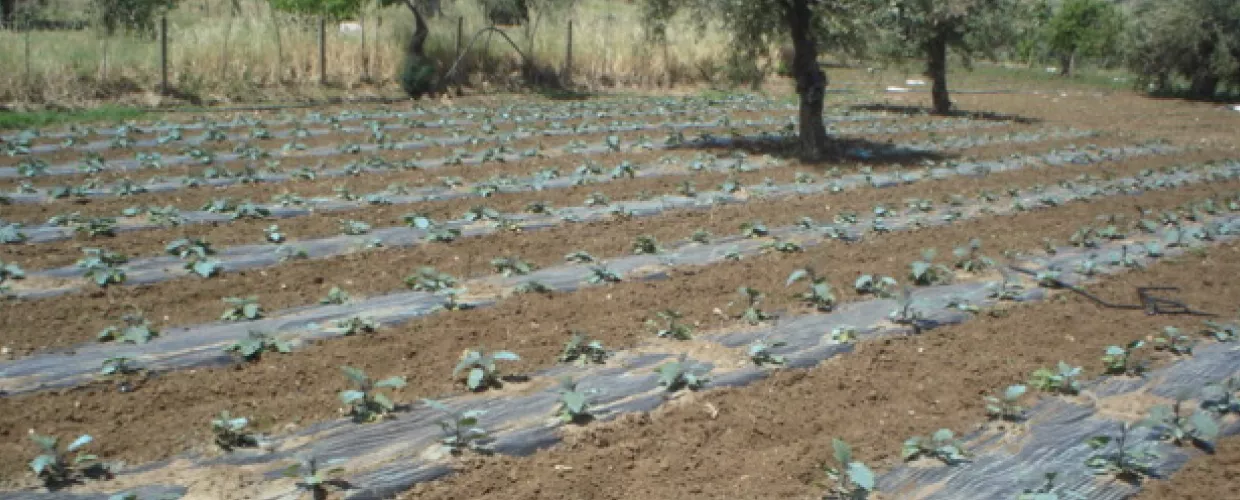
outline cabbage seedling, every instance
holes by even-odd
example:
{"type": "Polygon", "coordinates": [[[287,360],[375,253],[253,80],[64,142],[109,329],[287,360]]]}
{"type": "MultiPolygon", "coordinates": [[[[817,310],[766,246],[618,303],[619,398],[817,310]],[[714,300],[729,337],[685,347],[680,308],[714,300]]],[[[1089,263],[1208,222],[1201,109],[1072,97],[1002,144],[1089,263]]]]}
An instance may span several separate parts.
{"type": "Polygon", "coordinates": [[[349,302],[351,298],[349,294],[341,288],[333,286],[325,297],[319,301],[320,304],[329,305],[341,305],[349,302]]]}
{"type": "Polygon", "coordinates": [[[600,284],[621,282],[620,276],[603,265],[599,265],[590,267],[590,274],[587,280],[588,283],[593,284],[600,284]]]}
{"type": "Polygon", "coordinates": [[[332,327],[326,330],[345,336],[350,336],[360,334],[368,334],[377,332],[381,325],[375,320],[358,316],[354,316],[345,319],[337,320],[332,323],[332,327]]]}
{"type": "Polygon", "coordinates": [[[752,221],[741,224],[740,229],[742,235],[748,238],[758,238],[768,236],[770,233],[765,224],[759,221],[752,221]]]}
{"type": "Polygon", "coordinates": [[[124,283],[126,276],[125,271],[118,266],[128,262],[128,258],[121,254],[97,248],[86,248],[82,250],[87,256],[75,263],[76,267],[85,271],[84,276],[92,281],[101,288],[105,288],[110,285],[124,283]]]}
{"type": "Polygon", "coordinates": [[[243,417],[233,417],[228,411],[224,410],[211,421],[211,429],[214,436],[214,443],[226,452],[238,448],[257,446],[258,442],[256,437],[244,431],[249,424],[248,419],[243,417]]]}
{"type": "Polygon", "coordinates": [[[127,314],[121,317],[122,325],[118,326],[110,326],[101,331],[97,336],[98,342],[119,341],[123,343],[144,344],[159,335],[159,330],[151,326],[145,318],[139,314],[127,314]]]}
{"type": "Polygon", "coordinates": [[[953,431],[947,429],[940,429],[929,437],[915,436],[908,439],[903,443],[901,455],[903,460],[908,461],[921,457],[925,457],[937,459],[948,465],[955,465],[967,461],[968,455],[959,441],[955,439],[953,431]]]}
{"type": "Polygon", "coordinates": [[[776,342],[769,345],[761,341],[756,341],[748,347],[748,355],[751,361],[756,365],[760,367],[770,365],[783,366],[786,362],[785,357],[771,353],[770,349],[785,346],[786,342],[776,342]]]}
{"type": "Polygon", "coordinates": [[[892,311],[888,316],[891,321],[898,324],[912,326],[916,329],[919,323],[923,320],[923,316],[921,312],[913,308],[914,303],[910,287],[905,286],[902,290],[897,302],[897,308],[892,311]]]}
{"type": "Polygon", "coordinates": [[[832,289],[825,276],[819,276],[810,266],[791,272],[786,281],[786,287],[789,287],[795,283],[806,280],[810,282],[807,290],[796,296],[807,304],[822,312],[828,312],[832,310],[837,302],[832,289]]]}
{"type": "Polygon", "coordinates": [[[258,361],[264,352],[277,352],[282,354],[291,352],[291,345],[286,341],[275,338],[269,334],[255,331],[249,331],[246,339],[240,340],[225,348],[225,352],[231,352],[236,354],[246,361],[258,361]]]}
{"type": "Polygon", "coordinates": [[[282,472],[285,477],[298,478],[297,487],[310,493],[315,500],[325,500],[328,496],[330,487],[343,490],[350,486],[347,481],[334,477],[344,473],[344,468],[336,467],[322,470],[317,457],[300,457],[298,463],[291,465],[282,472]]]}
{"type": "Polygon", "coordinates": [[[611,354],[603,347],[602,343],[596,340],[590,340],[585,334],[579,333],[574,333],[570,339],[565,345],[558,360],[563,363],[575,363],[582,366],[589,364],[603,364],[611,354]]]}
{"type": "Polygon", "coordinates": [[[711,233],[703,229],[698,229],[691,235],[690,240],[696,243],[704,244],[708,243],[711,237],[711,233]]]}
{"type": "Polygon", "coordinates": [[[342,369],[347,379],[354,385],[355,389],[340,391],[339,396],[340,401],[349,407],[349,413],[353,418],[355,422],[361,423],[374,421],[384,417],[395,409],[395,405],[387,395],[376,390],[383,388],[391,388],[398,389],[406,386],[405,377],[395,376],[373,382],[362,370],[344,365],[342,369]]]}
{"type": "Polygon", "coordinates": [[[271,243],[277,243],[275,244],[283,243],[286,239],[285,235],[280,230],[279,225],[272,225],[264,230],[265,240],[271,243]]]}
{"type": "Polygon", "coordinates": [[[1082,371],[1082,367],[1073,367],[1063,361],[1059,361],[1056,370],[1045,368],[1039,368],[1032,373],[1029,384],[1037,389],[1045,391],[1069,395],[1079,394],[1080,388],[1080,383],[1076,378],[1082,371]]]}
{"type": "Polygon", "coordinates": [[[520,357],[516,354],[508,351],[498,351],[487,353],[481,350],[470,350],[464,354],[454,369],[452,374],[454,378],[459,377],[462,371],[468,371],[465,380],[465,384],[470,391],[481,391],[492,387],[497,388],[502,387],[500,372],[495,361],[519,361],[520,357]]]}
{"type": "Polygon", "coordinates": [[[583,424],[589,422],[592,418],[589,408],[588,397],[587,393],[577,389],[577,384],[568,376],[561,378],[559,391],[560,397],[554,413],[563,423],[570,423],[583,424]]]}
{"type": "Polygon", "coordinates": [[[1188,417],[1181,416],[1183,400],[1177,400],[1173,405],[1159,405],[1152,408],[1143,423],[1151,427],[1160,439],[1168,440],[1179,446],[1190,443],[1205,449],[1211,449],[1220,432],[1219,426],[1209,412],[1204,410],[1197,410],[1188,417]]]}
{"type": "Polygon", "coordinates": [[[910,264],[910,271],[909,276],[914,285],[925,286],[941,284],[949,282],[951,278],[951,272],[945,265],[933,263],[936,253],[933,249],[927,249],[922,251],[922,260],[916,261],[910,264]]]}
{"type": "Polygon", "coordinates": [[[89,238],[94,238],[100,236],[113,237],[116,233],[116,218],[94,217],[76,224],[74,228],[75,233],[84,234],[89,238]]]}
{"type": "MultiPolygon", "coordinates": [[[[1036,488],[1025,488],[1022,493],[1017,496],[1015,500],[1061,500],[1060,494],[1053,492],[1055,485],[1055,481],[1058,475],[1056,472],[1047,472],[1044,476],[1043,484],[1036,488]]],[[[1074,493],[1070,493],[1068,498],[1075,500],[1084,500],[1085,496],[1074,493]]]]}
{"type": "Polygon", "coordinates": [[[1228,378],[1225,382],[1206,385],[1201,392],[1201,406],[1205,409],[1219,414],[1234,413],[1240,413],[1240,401],[1235,395],[1240,389],[1240,376],[1228,378]]]}
{"type": "Polygon", "coordinates": [[[955,258],[954,267],[969,273],[978,273],[994,266],[994,261],[980,254],[981,244],[981,240],[977,238],[972,238],[967,246],[958,247],[953,250],[953,254],[955,258]]]}
{"type": "Polygon", "coordinates": [[[490,262],[493,269],[504,276],[509,277],[515,275],[525,275],[530,273],[534,268],[534,266],[524,261],[518,257],[514,256],[510,257],[502,257],[494,259],[490,262]]]}
{"type": "Polygon", "coordinates": [[[134,374],[141,372],[141,368],[137,367],[131,358],[118,356],[105,359],[101,365],[100,375],[109,376],[118,375],[122,376],[134,374]]]}
{"type": "Polygon", "coordinates": [[[656,331],[656,335],[661,338],[668,338],[676,340],[689,340],[692,338],[693,328],[679,321],[684,317],[680,312],[670,309],[657,312],[657,316],[664,326],[660,327],[658,322],[652,319],[647,320],[646,325],[656,331]]]}
{"type": "Polygon", "coordinates": [[[252,296],[244,298],[230,297],[222,299],[227,306],[224,312],[221,316],[221,321],[252,321],[260,319],[264,316],[264,312],[261,306],[258,302],[256,296],[252,296]]]}
{"type": "Polygon", "coordinates": [[[480,410],[471,410],[460,412],[456,411],[444,404],[430,399],[422,399],[425,404],[449,416],[449,419],[440,420],[439,424],[445,435],[440,441],[442,446],[453,455],[459,455],[466,450],[483,453],[489,453],[485,446],[489,440],[489,434],[487,430],[478,425],[479,418],[487,412],[480,410]]]}
{"type": "Polygon", "coordinates": [[[341,234],[352,236],[363,235],[369,233],[371,229],[370,224],[355,220],[339,220],[341,234]]]}
{"type": "Polygon", "coordinates": [[[31,433],[30,437],[37,444],[41,451],[29,464],[32,471],[44,481],[45,486],[53,488],[72,483],[82,476],[91,477],[99,476],[108,472],[96,455],[79,452],[83,447],[94,441],[90,435],[81,435],[62,450],[59,446],[59,438],[31,433]]]}
{"type": "Polygon", "coordinates": [[[857,294],[872,294],[882,298],[889,298],[894,296],[894,291],[898,286],[897,281],[891,277],[871,275],[867,274],[859,277],[854,283],[854,288],[857,294]]]}
{"type": "Polygon", "coordinates": [[[1105,373],[1112,375],[1126,375],[1137,376],[1141,375],[1147,371],[1147,360],[1134,360],[1132,355],[1134,350],[1144,346],[1144,341],[1137,340],[1129,343],[1125,346],[1109,346],[1105,349],[1103,358],[1101,358],[1105,366],[1105,373]]]}
{"type": "Polygon", "coordinates": [[[1018,421],[1023,419],[1024,412],[1024,408],[1018,404],[1019,399],[1026,393],[1026,386],[1017,384],[1007,387],[1001,396],[997,397],[993,396],[987,396],[984,398],[986,405],[986,411],[988,416],[993,419],[1000,419],[1010,421],[1018,421]]]}
{"type": "Polygon", "coordinates": [[[636,237],[632,245],[632,252],[637,255],[650,254],[659,254],[662,250],[654,236],[646,235],[641,235],[636,237]]]}
{"type": "Polygon", "coordinates": [[[838,467],[824,466],[824,471],[833,484],[824,498],[835,500],[866,500],[875,487],[875,476],[872,470],[864,463],[853,460],[851,447],[845,442],[837,438],[832,438],[834,454],[838,467]]]}
{"type": "Polygon", "coordinates": [[[445,273],[438,272],[434,267],[424,266],[417,269],[415,273],[405,278],[405,284],[410,288],[417,291],[436,292],[448,289],[456,286],[458,282],[456,278],[445,273]]]}
{"type": "Polygon", "coordinates": [[[1177,355],[1191,355],[1195,342],[1177,328],[1170,326],[1166,326],[1160,335],[1155,335],[1152,341],[1154,350],[1167,351],[1177,355]]]}
{"type": "Polygon", "coordinates": [[[694,373],[686,362],[687,357],[682,354],[677,361],[672,361],[660,366],[656,371],[658,374],[659,384],[665,387],[668,392],[675,392],[683,388],[687,388],[691,390],[697,390],[703,387],[708,380],[704,373],[702,374],[694,373]]]}
{"type": "Polygon", "coordinates": [[[737,318],[745,321],[752,325],[756,325],[764,321],[774,319],[774,316],[765,312],[759,307],[764,296],[760,291],[750,287],[739,287],[738,294],[746,301],[747,307],[737,318]]]}
{"type": "Polygon", "coordinates": [[[1134,425],[1122,421],[1118,437],[1105,435],[1097,436],[1087,439],[1086,444],[1094,450],[1102,450],[1114,443],[1114,451],[1099,452],[1092,455],[1084,463],[1096,475],[1113,475],[1119,479],[1129,482],[1136,482],[1142,477],[1152,477],[1156,472],[1156,466],[1160,456],[1154,449],[1154,443],[1144,442],[1131,445],[1130,440],[1132,429],[1143,425],[1139,423],[1134,425]]]}
{"type": "Polygon", "coordinates": [[[596,259],[590,253],[583,251],[576,251],[565,255],[564,260],[571,263],[587,263],[596,262],[596,259]]]}

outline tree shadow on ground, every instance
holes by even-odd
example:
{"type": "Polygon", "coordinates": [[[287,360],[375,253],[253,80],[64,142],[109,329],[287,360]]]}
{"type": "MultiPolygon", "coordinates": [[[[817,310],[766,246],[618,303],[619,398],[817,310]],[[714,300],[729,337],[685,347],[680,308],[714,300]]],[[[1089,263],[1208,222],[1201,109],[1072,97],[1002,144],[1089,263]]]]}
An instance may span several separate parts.
{"type": "MultiPolygon", "coordinates": [[[[979,111],[954,110],[945,115],[935,115],[952,118],[967,118],[977,120],[1010,122],[1021,124],[1029,124],[1042,123],[1042,119],[1002,113],[979,111]]],[[[932,108],[916,106],[885,104],[872,103],[850,106],[851,110],[860,111],[883,112],[890,112],[911,115],[934,115],[932,108]]]]}
{"type": "Polygon", "coordinates": [[[748,155],[764,155],[786,160],[795,160],[807,165],[821,166],[846,164],[871,166],[912,165],[928,161],[937,162],[957,158],[958,155],[928,150],[905,148],[889,142],[876,141],[857,137],[831,136],[827,155],[816,161],[805,161],[800,156],[799,140],[795,137],[759,136],[739,137],[713,137],[688,140],[682,144],[668,147],[674,151],[701,151],[720,156],[740,151],[748,155]]]}

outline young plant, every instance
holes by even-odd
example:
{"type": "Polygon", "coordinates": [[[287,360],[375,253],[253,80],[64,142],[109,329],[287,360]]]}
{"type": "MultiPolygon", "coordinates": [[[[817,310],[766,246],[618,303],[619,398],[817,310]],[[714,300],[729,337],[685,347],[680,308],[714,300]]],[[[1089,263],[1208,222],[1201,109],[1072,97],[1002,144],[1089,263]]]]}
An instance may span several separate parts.
{"type": "MultiPolygon", "coordinates": [[[[1015,500],[1061,500],[1060,495],[1053,492],[1055,485],[1055,481],[1058,475],[1055,471],[1045,473],[1042,485],[1036,488],[1025,488],[1022,493],[1017,496],[1015,500]]],[[[1084,500],[1084,496],[1078,496],[1074,494],[1071,498],[1075,500],[1084,500]]]]}
{"type": "Polygon", "coordinates": [[[97,248],[86,248],[82,250],[87,256],[76,262],[75,266],[85,271],[84,276],[92,281],[102,289],[110,285],[125,283],[126,274],[119,266],[128,262],[128,258],[121,254],[97,248]]]}
{"type": "Polygon", "coordinates": [[[266,242],[278,244],[285,242],[286,237],[280,229],[278,225],[271,225],[263,231],[266,242]]]}
{"type": "Polygon", "coordinates": [[[929,437],[915,436],[908,439],[903,443],[901,455],[903,460],[908,461],[921,457],[925,457],[937,459],[948,465],[955,465],[967,461],[968,455],[959,441],[955,439],[953,431],[947,429],[940,429],[929,437]]]}
{"type": "Polygon", "coordinates": [[[502,257],[493,259],[490,263],[495,272],[499,273],[506,277],[517,275],[526,275],[533,271],[534,266],[524,261],[518,257],[502,257]]]}
{"type": "Polygon", "coordinates": [[[219,274],[222,270],[222,264],[217,260],[209,259],[215,252],[206,241],[199,239],[181,239],[171,242],[165,249],[166,253],[176,256],[185,262],[183,268],[204,278],[208,278],[219,274]]]}
{"type": "Polygon", "coordinates": [[[1161,458],[1154,450],[1154,443],[1144,442],[1132,445],[1130,441],[1132,430],[1142,424],[1131,425],[1125,422],[1119,424],[1120,430],[1118,437],[1106,435],[1092,437],[1085,442],[1093,450],[1107,450],[1113,442],[1115,451],[1099,451],[1088,458],[1085,463],[1095,475],[1112,475],[1121,480],[1135,483],[1142,477],[1150,477],[1155,474],[1157,462],[1161,458]]]}
{"type": "Polygon", "coordinates": [[[574,363],[580,366],[590,364],[603,364],[611,354],[603,347],[602,343],[596,340],[591,340],[585,335],[581,333],[574,333],[570,339],[565,345],[559,358],[559,362],[564,363],[574,363]]]}
{"type": "Polygon", "coordinates": [[[53,488],[73,483],[81,477],[96,477],[108,472],[96,455],[79,452],[82,448],[94,440],[89,434],[80,436],[62,450],[59,446],[59,438],[31,433],[30,436],[42,452],[28,463],[33,472],[44,481],[45,486],[53,488]]]}
{"type": "Polygon", "coordinates": [[[894,296],[894,291],[898,288],[898,284],[896,280],[890,277],[882,276],[878,276],[866,274],[859,277],[854,283],[854,289],[859,294],[872,294],[881,298],[889,298],[894,296]]]}
{"type": "Polygon", "coordinates": [[[121,356],[106,358],[101,365],[100,375],[107,377],[116,376],[124,376],[136,374],[144,371],[137,366],[133,359],[121,356]]]}
{"type": "Polygon", "coordinates": [[[341,220],[339,223],[341,233],[345,235],[354,236],[368,234],[371,230],[371,226],[367,223],[355,220],[341,220]]]}
{"type": "Polygon", "coordinates": [[[1240,325],[1232,323],[1226,324],[1207,320],[1202,328],[1201,333],[1215,339],[1220,342],[1231,342],[1240,339],[1240,325]]]}
{"type": "Polygon", "coordinates": [[[845,441],[833,437],[832,442],[834,454],[838,467],[824,466],[824,472],[833,483],[824,498],[834,500],[865,500],[874,489],[876,484],[874,472],[865,464],[859,461],[853,461],[851,448],[845,441]]]}
{"type": "Polygon", "coordinates": [[[445,450],[454,455],[459,455],[467,450],[482,453],[489,453],[485,446],[489,439],[489,432],[478,425],[479,418],[486,413],[481,410],[456,411],[444,404],[430,399],[423,399],[423,403],[451,417],[438,422],[445,435],[440,441],[445,450]]]}
{"type": "Polygon", "coordinates": [[[458,378],[462,371],[467,371],[465,382],[467,388],[471,391],[480,391],[490,388],[502,388],[501,375],[495,361],[519,361],[520,357],[516,354],[508,351],[498,351],[487,353],[481,350],[468,350],[462,357],[454,369],[452,374],[454,378],[458,378]]]}
{"type": "Polygon", "coordinates": [[[361,334],[369,334],[377,332],[381,325],[376,321],[370,318],[365,318],[358,316],[354,316],[348,318],[337,320],[332,323],[332,326],[326,330],[345,336],[349,336],[361,334]]]}
{"type": "Polygon", "coordinates": [[[740,226],[741,234],[747,238],[758,238],[768,236],[770,233],[766,225],[759,221],[753,221],[749,222],[745,222],[740,226]]]}
{"type": "Polygon", "coordinates": [[[806,267],[792,272],[786,280],[786,286],[790,287],[795,283],[805,280],[809,281],[809,289],[797,295],[802,301],[821,312],[830,312],[836,304],[836,298],[830,285],[825,276],[819,276],[812,268],[806,267]]]}
{"type": "Polygon", "coordinates": [[[587,280],[588,283],[592,284],[596,284],[616,283],[621,281],[621,277],[613,271],[609,269],[604,265],[590,266],[590,274],[587,280]]]}
{"type": "Polygon", "coordinates": [[[662,249],[658,244],[657,240],[653,236],[647,235],[641,235],[636,237],[632,245],[632,251],[634,254],[641,255],[645,254],[650,255],[661,253],[662,249]]]}
{"type": "Polygon", "coordinates": [[[246,339],[237,341],[225,348],[226,352],[234,353],[247,361],[258,361],[264,352],[291,353],[291,345],[286,341],[278,339],[269,334],[255,331],[249,331],[246,339]]]}
{"type": "Polygon", "coordinates": [[[160,334],[159,330],[151,326],[149,322],[139,313],[124,314],[121,319],[122,324],[118,326],[110,326],[101,331],[97,336],[99,342],[118,341],[123,343],[144,344],[160,334]]]}
{"type": "Polygon", "coordinates": [[[1212,449],[1215,441],[1219,436],[1220,429],[1218,424],[1208,411],[1202,410],[1197,410],[1187,417],[1182,416],[1182,400],[1178,400],[1171,405],[1159,405],[1152,408],[1143,423],[1151,427],[1160,439],[1170,441],[1179,446],[1186,444],[1192,444],[1207,450],[1212,449]]]}
{"type": "Polygon", "coordinates": [[[391,388],[398,389],[406,386],[405,377],[395,376],[373,382],[362,370],[344,365],[342,369],[347,379],[354,385],[355,389],[340,391],[339,400],[349,408],[349,413],[355,421],[361,423],[374,421],[384,417],[395,410],[395,405],[387,395],[376,391],[382,388],[391,388]]]}
{"type": "Polygon", "coordinates": [[[1076,379],[1082,371],[1082,367],[1073,367],[1062,361],[1059,361],[1055,371],[1048,368],[1039,368],[1032,373],[1029,384],[1035,388],[1044,391],[1068,395],[1074,395],[1080,393],[1080,382],[1076,379]]]}
{"type": "Polygon", "coordinates": [[[927,249],[922,251],[922,260],[916,261],[910,264],[910,270],[909,277],[914,284],[920,286],[927,286],[948,283],[951,279],[951,271],[945,265],[933,263],[937,253],[932,249],[927,249]]]}
{"type": "Polygon", "coordinates": [[[846,325],[833,328],[829,335],[830,342],[834,344],[849,344],[855,342],[857,338],[856,328],[846,325]]]}
{"type": "Polygon", "coordinates": [[[590,253],[583,251],[576,251],[565,255],[564,260],[571,263],[589,263],[596,262],[596,259],[590,253]]]}
{"type": "Polygon", "coordinates": [[[1002,395],[998,397],[992,396],[985,397],[987,415],[993,419],[1000,419],[1010,421],[1018,421],[1024,418],[1024,408],[1018,404],[1019,399],[1026,393],[1026,386],[1017,384],[1007,387],[1002,395]]]}
{"type": "Polygon", "coordinates": [[[566,376],[560,379],[559,401],[554,414],[564,423],[570,423],[583,424],[588,422],[593,418],[589,410],[588,393],[577,390],[577,384],[570,377],[566,376]]]}
{"type": "Polygon", "coordinates": [[[682,314],[677,311],[670,309],[666,309],[657,313],[659,321],[652,319],[647,320],[646,325],[655,330],[658,337],[679,340],[691,340],[693,331],[692,327],[681,322],[682,314]],[[660,320],[664,326],[660,326],[660,320]]]}
{"type": "Polygon", "coordinates": [[[922,313],[913,307],[914,303],[910,286],[905,286],[902,290],[897,302],[897,308],[892,311],[888,316],[891,321],[898,324],[913,326],[915,330],[923,319],[922,313]]]}
{"type": "Polygon", "coordinates": [[[738,292],[746,303],[746,309],[736,318],[743,320],[752,325],[756,325],[764,321],[774,319],[774,316],[765,312],[759,307],[764,296],[761,292],[753,288],[743,286],[738,289],[738,292]]]}
{"type": "Polygon", "coordinates": [[[335,477],[344,473],[344,468],[336,467],[322,470],[317,457],[310,456],[299,458],[297,463],[291,465],[282,472],[285,477],[300,478],[296,485],[300,489],[311,493],[313,500],[327,500],[329,493],[329,487],[343,490],[350,486],[348,482],[335,477]]]}
{"type": "Polygon", "coordinates": [[[1167,351],[1177,355],[1191,355],[1195,342],[1177,328],[1168,326],[1163,329],[1162,334],[1154,336],[1152,342],[1154,350],[1167,351]]]}
{"type": "Polygon", "coordinates": [[[1129,343],[1125,346],[1108,346],[1105,351],[1102,360],[1105,366],[1105,373],[1111,375],[1124,375],[1139,376],[1143,374],[1147,371],[1147,360],[1133,360],[1133,351],[1144,346],[1144,341],[1137,340],[1129,343]]]}
{"type": "Polygon", "coordinates": [[[255,436],[245,431],[249,424],[249,420],[244,417],[233,417],[228,411],[224,410],[211,421],[211,427],[214,438],[214,443],[227,453],[237,448],[253,447],[258,445],[258,441],[255,436]]]}
{"type": "Polygon", "coordinates": [[[1201,408],[1221,415],[1228,413],[1240,413],[1240,398],[1235,397],[1240,388],[1240,375],[1221,382],[1206,385],[1201,392],[1201,408]]]}
{"type": "Polygon", "coordinates": [[[994,261],[980,254],[981,244],[981,239],[974,238],[969,241],[967,246],[958,247],[953,250],[953,254],[955,258],[954,267],[969,273],[979,273],[994,266],[994,261]]]}
{"type": "Polygon", "coordinates": [[[748,355],[751,361],[756,365],[760,367],[770,365],[781,366],[787,363],[784,356],[773,354],[770,349],[785,346],[786,342],[776,342],[768,345],[764,342],[759,340],[752,343],[748,349],[748,355]]]}
{"type": "Polygon", "coordinates": [[[677,361],[673,361],[663,364],[656,370],[659,376],[659,384],[665,387],[668,392],[676,392],[683,388],[687,388],[691,390],[697,390],[703,387],[708,380],[704,373],[700,374],[693,372],[690,366],[686,362],[687,357],[682,354],[677,361]]]}
{"type": "Polygon", "coordinates": [[[415,273],[405,278],[404,282],[410,288],[417,291],[437,292],[455,287],[458,282],[456,278],[445,273],[441,273],[434,268],[428,266],[424,266],[417,269],[415,273]]]}
{"type": "Polygon", "coordinates": [[[342,305],[348,303],[351,299],[350,294],[338,287],[333,286],[324,298],[319,301],[320,304],[327,305],[342,305]]]}
{"type": "Polygon", "coordinates": [[[227,306],[224,312],[221,316],[221,321],[252,321],[260,319],[264,316],[264,312],[261,306],[258,302],[256,295],[244,298],[234,297],[229,297],[222,299],[227,306]]]}

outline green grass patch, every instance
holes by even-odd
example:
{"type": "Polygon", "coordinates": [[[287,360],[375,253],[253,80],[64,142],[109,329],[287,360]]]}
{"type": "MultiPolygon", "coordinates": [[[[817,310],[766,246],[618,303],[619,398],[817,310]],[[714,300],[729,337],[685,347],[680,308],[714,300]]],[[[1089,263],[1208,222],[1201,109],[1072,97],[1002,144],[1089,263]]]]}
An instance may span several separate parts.
{"type": "Polygon", "coordinates": [[[115,122],[139,118],[148,113],[141,109],[130,107],[108,105],[95,108],[69,111],[50,111],[18,112],[0,111],[0,130],[6,130],[36,128],[68,123],[95,122],[115,122]]]}

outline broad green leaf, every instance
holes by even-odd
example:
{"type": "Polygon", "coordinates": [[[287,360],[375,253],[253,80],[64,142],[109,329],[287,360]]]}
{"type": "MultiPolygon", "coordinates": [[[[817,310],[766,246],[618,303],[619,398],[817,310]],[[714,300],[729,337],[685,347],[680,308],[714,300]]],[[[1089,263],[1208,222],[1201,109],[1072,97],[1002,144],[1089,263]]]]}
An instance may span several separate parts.
{"type": "Polygon", "coordinates": [[[394,376],[378,381],[375,385],[375,387],[392,388],[400,388],[405,387],[406,381],[404,377],[398,376],[394,376]]]}
{"type": "Polygon", "coordinates": [[[380,407],[387,411],[392,411],[395,407],[394,403],[385,395],[380,393],[374,395],[373,399],[380,407]]]}
{"type": "Polygon", "coordinates": [[[74,452],[93,441],[93,438],[89,435],[82,435],[70,444],[68,446],[66,449],[70,452],[74,452]]]}
{"type": "Polygon", "coordinates": [[[482,383],[485,376],[484,370],[480,368],[474,368],[469,373],[467,381],[467,387],[471,389],[476,389],[482,386],[482,383]]]}
{"type": "Polygon", "coordinates": [[[850,462],[848,465],[848,474],[851,481],[859,487],[867,491],[872,491],[875,486],[875,478],[874,474],[870,468],[864,464],[859,462],[850,462]]]}
{"type": "Polygon", "coordinates": [[[491,357],[495,360],[517,361],[520,359],[518,355],[514,353],[507,351],[499,351],[492,353],[491,357]]]}
{"type": "Polygon", "coordinates": [[[55,457],[51,455],[39,455],[29,463],[30,467],[36,475],[41,475],[47,468],[55,463],[55,457]]]}
{"type": "Polygon", "coordinates": [[[355,390],[347,390],[341,392],[339,396],[343,404],[351,405],[365,398],[365,393],[355,390]]]}
{"type": "Polygon", "coordinates": [[[834,451],[834,458],[841,464],[849,464],[851,461],[851,455],[852,451],[850,446],[845,442],[838,438],[833,438],[832,443],[834,451]]]}
{"type": "Polygon", "coordinates": [[[577,392],[571,392],[563,394],[563,401],[565,405],[571,413],[578,414],[584,411],[586,403],[586,398],[584,394],[577,392]]]}
{"type": "Polygon", "coordinates": [[[1027,389],[1026,386],[1017,384],[1019,385],[1013,385],[1008,387],[1005,392],[1004,398],[1009,401],[1017,399],[1026,393],[1027,389]]]}

